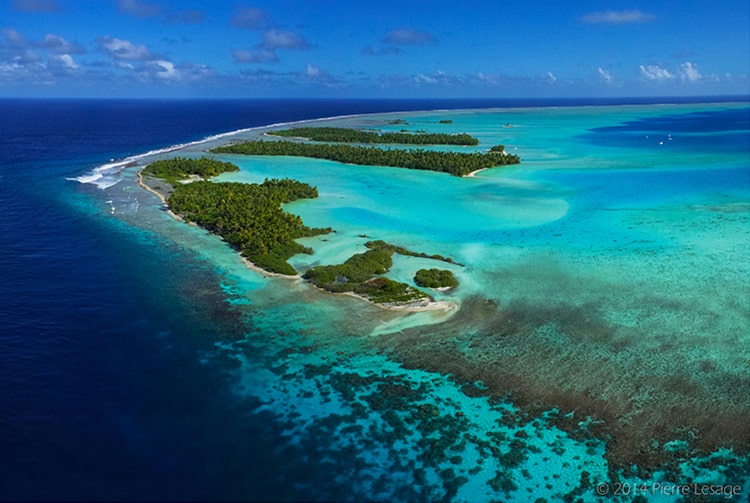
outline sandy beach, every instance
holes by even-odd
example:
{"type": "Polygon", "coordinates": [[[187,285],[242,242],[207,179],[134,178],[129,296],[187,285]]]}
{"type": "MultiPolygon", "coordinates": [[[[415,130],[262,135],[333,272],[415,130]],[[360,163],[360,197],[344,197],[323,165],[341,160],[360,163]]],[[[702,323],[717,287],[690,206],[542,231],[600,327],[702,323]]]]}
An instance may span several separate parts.
{"type": "Polygon", "coordinates": [[[475,170],[465,175],[464,177],[476,177],[476,175],[480,172],[490,168],[480,168],[482,169],[475,170]]]}
{"type": "Polygon", "coordinates": [[[165,211],[172,217],[177,220],[193,225],[193,224],[187,222],[180,216],[175,213],[169,209],[167,201],[167,197],[162,193],[156,189],[147,184],[144,180],[142,174],[142,168],[137,174],[138,185],[142,188],[151,193],[155,195],[160,199],[163,204],[165,211]]]}
{"type": "Polygon", "coordinates": [[[245,256],[240,255],[242,262],[250,269],[254,271],[267,277],[280,278],[295,280],[303,279],[300,274],[292,275],[287,275],[268,271],[258,266],[249,260],[245,256]]]}
{"type": "Polygon", "coordinates": [[[346,296],[358,299],[385,310],[393,311],[410,312],[438,311],[443,310],[450,311],[458,308],[458,304],[453,302],[445,301],[438,301],[430,299],[424,299],[407,303],[377,303],[372,301],[366,297],[353,292],[331,292],[318,287],[312,284],[319,291],[334,295],[346,296]]]}

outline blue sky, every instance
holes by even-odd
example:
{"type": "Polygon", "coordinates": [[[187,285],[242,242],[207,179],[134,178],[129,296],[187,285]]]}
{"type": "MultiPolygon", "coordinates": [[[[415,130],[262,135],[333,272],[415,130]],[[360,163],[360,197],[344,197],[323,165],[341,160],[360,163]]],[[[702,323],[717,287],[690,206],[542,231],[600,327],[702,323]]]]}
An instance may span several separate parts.
{"type": "Polygon", "coordinates": [[[194,97],[198,98],[251,97],[549,97],[750,94],[750,2],[746,0],[502,0],[279,0],[273,1],[213,0],[4,0],[0,5],[0,97],[31,96],[68,97],[194,97]]]}

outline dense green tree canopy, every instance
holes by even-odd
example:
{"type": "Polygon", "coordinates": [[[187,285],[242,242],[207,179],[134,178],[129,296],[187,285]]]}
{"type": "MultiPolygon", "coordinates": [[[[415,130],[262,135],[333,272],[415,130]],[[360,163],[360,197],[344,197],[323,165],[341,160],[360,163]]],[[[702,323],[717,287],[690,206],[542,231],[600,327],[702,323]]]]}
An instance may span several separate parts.
{"type": "Polygon", "coordinates": [[[383,148],[335,144],[314,144],[285,141],[252,141],[228,145],[212,149],[214,153],[254,155],[294,156],[325,159],[345,163],[363,165],[396,167],[443,172],[459,176],[463,176],[477,170],[498,166],[519,163],[520,159],[518,156],[497,151],[466,153],[435,151],[422,149],[381,149],[383,148]]]}
{"type": "Polygon", "coordinates": [[[387,273],[392,264],[393,250],[383,247],[378,247],[370,249],[363,253],[353,255],[342,264],[318,266],[307,271],[302,277],[324,290],[337,293],[352,292],[364,297],[373,302],[378,303],[395,302],[399,303],[410,302],[429,298],[426,294],[404,283],[397,282],[381,275],[387,273]]]}
{"type": "Polygon", "coordinates": [[[224,162],[205,157],[196,159],[178,157],[174,158],[155,161],[146,166],[141,172],[145,175],[164,179],[170,182],[187,179],[192,175],[199,176],[205,179],[216,176],[224,172],[234,172],[240,170],[237,166],[228,162],[224,162]]]}
{"type": "MultiPolygon", "coordinates": [[[[388,272],[392,264],[392,254],[397,253],[403,255],[427,258],[454,263],[451,259],[440,256],[416,252],[380,240],[366,242],[367,252],[353,255],[342,264],[318,266],[307,271],[302,277],[321,288],[333,292],[354,292],[374,302],[407,302],[430,298],[427,294],[407,284],[394,281],[381,276],[388,272]]],[[[450,271],[434,269],[417,271],[415,279],[418,286],[434,288],[456,286],[458,283],[450,271]]]]}
{"type": "Polygon", "coordinates": [[[299,217],[283,211],[280,204],[302,198],[317,198],[317,189],[306,184],[293,180],[266,180],[263,184],[195,182],[187,184],[177,184],[174,191],[168,200],[169,207],[176,213],[223,238],[256,265],[271,272],[292,275],[297,273],[287,261],[292,256],[299,253],[313,253],[294,239],[330,232],[331,229],[312,229],[304,225],[299,217]]]}
{"type": "Polygon", "coordinates": [[[414,252],[403,247],[391,244],[381,240],[374,241],[369,241],[365,243],[365,247],[372,249],[386,249],[401,255],[432,259],[454,264],[461,265],[450,258],[435,254],[431,255],[421,252],[414,252]]]}
{"type": "Polygon", "coordinates": [[[447,270],[433,269],[421,269],[417,271],[414,280],[418,286],[429,288],[452,288],[458,285],[458,283],[451,271],[447,270]]]}
{"type": "Polygon", "coordinates": [[[430,145],[466,145],[471,146],[478,145],[479,141],[475,138],[465,133],[453,134],[421,132],[417,133],[397,132],[381,132],[369,131],[347,128],[325,127],[303,127],[284,130],[270,131],[269,135],[288,137],[299,137],[315,141],[326,142],[358,143],[375,144],[407,144],[430,145]]]}
{"type": "MultiPolygon", "coordinates": [[[[294,239],[331,232],[331,229],[312,229],[304,225],[300,218],[284,211],[280,205],[303,198],[314,198],[318,196],[317,189],[307,184],[289,179],[267,179],[261,184],[231,183],[212,183],[205,179],[225,172],[239,170],[234,164],[207,158],[189,159],[179,157],[153,162],[143,169],[144,175],[166,179],[175,189],[166,201],[170,209],[184,218],[220,236],[256,265],[270,272],[292,275],[297,273],[287,260],[297,253],[312,253],[312,250],[298,243],[294,239]],[[192,176],[198,176],[204,179],[187,183],[178,183],[192,176]]],[[[319,287],[332,292],[353,292],[375,302],[405,303],[430,298],[425,293],[409,285],[384,277],[392,265],[392,255],[396,253],[455,263],[449,258],[417,252],[381,241],[368,241],[366,252],[354,255],[342,264],[313,267],[305,273],[304,278],[319,287]]],[[[416,279],[426,286],[455,286],[451,271],[419,270],[416,279]]],[[[282,150],[288,145],[304,145],[290,142],[255,142],[241,145],[256,145],[269,146],[274,153],[280,145],[282,150]]],[[[412,155],[423,151],[364,149],[365,153],[381,152],[412,155]]],[[[363,153],[362,147],[354,152],[363,153]]]]}

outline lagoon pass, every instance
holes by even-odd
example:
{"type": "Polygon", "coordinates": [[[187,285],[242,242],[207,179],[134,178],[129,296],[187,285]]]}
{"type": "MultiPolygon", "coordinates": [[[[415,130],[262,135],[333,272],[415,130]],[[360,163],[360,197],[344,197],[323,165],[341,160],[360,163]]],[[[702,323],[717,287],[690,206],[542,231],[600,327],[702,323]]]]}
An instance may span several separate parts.
{"type": "MultiPolygon", "coordinates": [[[[390,131],[467,133],[480,140],[477,146],[431,146],[438,150],[480,152],[500,143],[522,163],[484,170],[467,177],[387,167],[349,165],[317,159],[219,154],[212,157],[237,164],[241,171],[219,175],[214,181],[259,183],[268,178],[291,178],[317,187],[320,197],[283,206],[310,227],[333,228],[336,232],[299,240],[315,253],[295,256],[288,262],[301,273],[314,266],[341,263],[372,240],[451,258],[457,263],[439,265],[456,276],[459,287],[429,294],[455,309],[418,312],[388,311],[358,299],[325,293],[298,279],[276,278],[247,268],[238,254],[216,236],[169,217],[160,200],[136,185],[136,170],[157,158],[206,155],[206,149],[232,142],[264,138],[264,132],[288,125],[245,130],[106,165],[80,181],[99,184],[112,217],[159,235],[213,268],[228,316],[215,323],[232,323],[234,336],[215,341],[212,353],[228,360],[234,397],[247,405],[247,422],[271,421],[283,428],[285,441],[267,462],[289,464],[280,482],[313,499],[502,501],[621,500],[670,501],[683,490],[730,499],[750,494],[748,457],[750,418],[750,110],[746,103],[731,103],[448,110],[339,117],[304,124],[390,131]],[[302,469],[309,474],[296,482],[293,474],[302,469]]],[[[415,271],[436,266],[427,258],[396,255],[388,277],[412,285],[415,271]]],[[[196,310],[207,309],[196,296],[196,310]]]]}

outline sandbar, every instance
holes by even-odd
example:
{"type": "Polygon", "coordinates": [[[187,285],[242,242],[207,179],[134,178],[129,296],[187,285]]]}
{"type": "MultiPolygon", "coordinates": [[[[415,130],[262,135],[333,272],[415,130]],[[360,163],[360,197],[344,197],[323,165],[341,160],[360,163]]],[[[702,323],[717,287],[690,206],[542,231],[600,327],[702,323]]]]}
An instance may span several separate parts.
{"type": "Polygon", "coordinates": [[[427,298],[403,303],[395,303],[391,302],[385,303],[378,303],[373,301],[366,297],[353,292],[331,292],[311,284],[315,288],[328,294],[352,297],[366,302],[379,308],[391,311],[413,312],[436,311],[446,310],[451,311],[458,308],[458,304],[450,301],[438,301],[427,298]]]}
{"type": "Polygon", "coordinates": [[[137,177],[138,185],[147,191],[155,195],[159,198],[162,203],[165,210],[170,216],[177,220],[193,225],[189,222],[187,222],[180,216],[175,213],[170,209],[167,201],[167,197],[161,192],[146,183],[143,178],[142,174],[142,170],[137,171],[137,177]]]}

